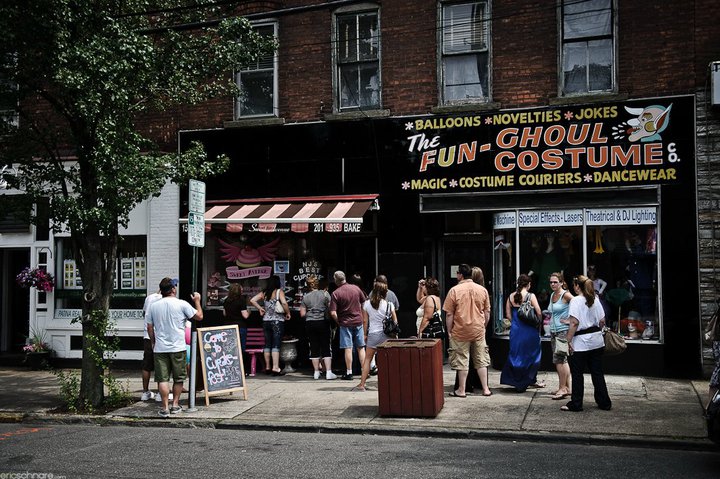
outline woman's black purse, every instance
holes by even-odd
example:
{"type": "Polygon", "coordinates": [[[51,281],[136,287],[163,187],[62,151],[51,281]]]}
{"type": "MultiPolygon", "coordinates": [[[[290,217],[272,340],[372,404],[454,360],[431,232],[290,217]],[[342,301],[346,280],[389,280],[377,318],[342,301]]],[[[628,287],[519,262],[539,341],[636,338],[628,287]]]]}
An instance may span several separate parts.
{"type": "Polygon", "coordinates": [[[532,293],[528,293],[525,300],[518,309],[517,314],[518,319],[527,324],[535,328],[539,327],[541,323],[541,319],[538,317],[536,312],[531,302],[531,297],[532,293]]]}
{"type": "Polygon", "coordinates": [[[439,311],[437,310],[437,306],[433,297],[434,310],[433,314],[425,328],[422,332],[421,337],[424,339],[443,339],[445,336],[445,326],[439,311]]]}
{"type": "Polygon", "coordinates": [[[383,331],[386,336],[392,337],[396,337],[399,335],[400,331],[399,325],[393,319],[392,312],[389,307],[389,303],[387,303],[387,307],[384,319],[383,320],[383,331]]]}

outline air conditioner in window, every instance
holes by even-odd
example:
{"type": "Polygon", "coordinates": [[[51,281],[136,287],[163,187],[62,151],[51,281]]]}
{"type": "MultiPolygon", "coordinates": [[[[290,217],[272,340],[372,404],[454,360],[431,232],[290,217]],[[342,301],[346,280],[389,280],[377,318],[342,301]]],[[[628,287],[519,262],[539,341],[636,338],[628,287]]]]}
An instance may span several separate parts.
{"type": "Polygon", "coordinates": [[[710,63],[711,87],[711,105],[720,105],[720,61],[710,63]]]}

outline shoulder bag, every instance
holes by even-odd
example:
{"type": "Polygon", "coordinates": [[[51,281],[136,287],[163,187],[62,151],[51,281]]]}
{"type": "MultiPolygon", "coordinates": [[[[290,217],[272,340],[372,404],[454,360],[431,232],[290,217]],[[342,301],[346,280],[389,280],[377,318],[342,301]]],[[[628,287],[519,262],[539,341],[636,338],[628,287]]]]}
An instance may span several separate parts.
{"type": "Polygon", "coordinates": [[[400,329],[398,324],[393,319],[392,312],[389,306],[390,306],[387,301],[385,316],[383,320],[383,330],[384,334],[390,337],[396,337],[400,333],[400,329]]]}
{"type": "Polygon", "coordinates": [[[284,315],[285,311],[282,303],[279,297],[279,291],[276,295],[276,300],[274,308],[275,313],[284,315]]]}
{"type": "Polygon", "coordinates": [[[443,321],[434,299],[432,297],[434,308],[434,312],[425,328],[422,332],[421,336],[425,339],[441,339],[445,337],[445,329],[443,321]]]}
{"type": "Polygon", "coordinates": [[[605,344],[604,353],[606,355],[617,355],[622,353],[626,350],[627,346],[624,338],[614,331],[606,327],[603,331],[605,344]]]}
{"type": "Polygon", "coordinates": [[[528,292],[525,299],[518,309],[517,314],[518,319],[527,324],[535,328],[539,328],[541,321],[536,312],[531,302],[531,298],[532,294],[528,292]]]}

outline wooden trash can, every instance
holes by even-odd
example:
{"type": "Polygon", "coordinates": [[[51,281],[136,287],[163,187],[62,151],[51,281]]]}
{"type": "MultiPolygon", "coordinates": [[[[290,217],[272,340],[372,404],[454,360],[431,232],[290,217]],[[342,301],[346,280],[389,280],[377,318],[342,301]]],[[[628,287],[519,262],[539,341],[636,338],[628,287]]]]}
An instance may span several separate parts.
{"type": "Polygon", "coordinates": [[[395,339],[386,341],[377,347],[379,414],[385,416],[436,417],[444,405],[443,372],[443,341],[438,339],[395,339]]]}

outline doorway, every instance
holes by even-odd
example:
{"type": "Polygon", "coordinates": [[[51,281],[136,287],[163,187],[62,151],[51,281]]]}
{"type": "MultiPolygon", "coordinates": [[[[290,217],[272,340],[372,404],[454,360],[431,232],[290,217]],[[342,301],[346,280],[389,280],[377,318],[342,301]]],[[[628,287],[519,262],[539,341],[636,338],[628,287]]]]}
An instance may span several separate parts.
{"type": "Polygon", "coordinates": [[[443,239],[441,244],[442,252],[441,257],[443,261],[440,268],[442,278],[438,278],[443,296],[447,294],[448,290],[457,284],[455,273],[459,265],[463,263],[482,268],[485,279],[485,286],[488,290],[492,299],[492,241],[490,235],[482,234],[474,234],[455,237],[447,237],[443,239]]]}
{"type": "Polygon", "coordinates": [[[15,283],[15,278],[22,269],[29,265],[30,257],[29,249],[0,249],[0,352],[15,353],[20,353],[29,333],[30,290],[22,288],[15,283]]]}

